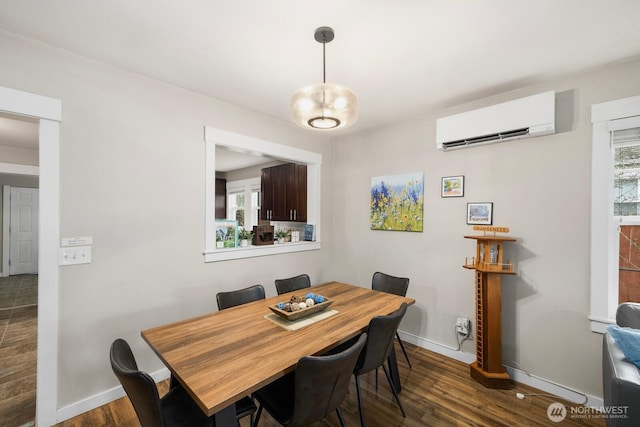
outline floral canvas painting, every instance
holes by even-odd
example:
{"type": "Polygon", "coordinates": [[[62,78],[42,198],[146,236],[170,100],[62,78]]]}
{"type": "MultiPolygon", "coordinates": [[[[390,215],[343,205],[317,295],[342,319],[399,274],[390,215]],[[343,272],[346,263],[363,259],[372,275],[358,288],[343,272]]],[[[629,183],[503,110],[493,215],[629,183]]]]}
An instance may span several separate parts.
{"type": "Polygon", "coordinates": [[[371,178],[370,227],[373,230],[423,232],[424,193],[423,173],[415,173],[371,178]]]}

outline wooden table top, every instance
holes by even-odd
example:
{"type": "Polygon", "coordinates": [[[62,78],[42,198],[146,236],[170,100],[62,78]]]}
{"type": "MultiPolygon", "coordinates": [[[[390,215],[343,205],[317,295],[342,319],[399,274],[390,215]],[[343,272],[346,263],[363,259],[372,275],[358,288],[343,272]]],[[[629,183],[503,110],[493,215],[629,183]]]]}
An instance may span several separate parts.
{"type": "Polygon", "coordinates": [[[294,369],[297,362],[302,356],[320,354],[364,331],[372,317],[392,313],[404,302],[410,305],[414,303],[413,299],[375,291],[370,289],[337,282],[330,283],[254,302],[142,331],[141,335],[206,414],[210,416],[294,369]],[[335,315],[295,331],[288,331],[263,316],[273,313],[268,307],[282,301],[288,301],[291,295],[304,295],[309,292],[323,295],[334,301],[328,309],[339,311],[335,315]]]}

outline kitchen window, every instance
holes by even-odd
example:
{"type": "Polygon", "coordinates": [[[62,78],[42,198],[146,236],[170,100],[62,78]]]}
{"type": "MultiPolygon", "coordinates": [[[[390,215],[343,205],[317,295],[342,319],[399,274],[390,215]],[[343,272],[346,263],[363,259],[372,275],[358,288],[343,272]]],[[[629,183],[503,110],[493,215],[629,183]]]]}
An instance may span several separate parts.
{"type": "Polygon", "coordinates": [[[227,218],[238,220],[238,227],[251,230],[254,225],[258,225],[259,212],[260,208],[260,191],[261,185],[260,178],[249,179],[236,181],[230,181],[226,183],[227,199],[227,218]]]}

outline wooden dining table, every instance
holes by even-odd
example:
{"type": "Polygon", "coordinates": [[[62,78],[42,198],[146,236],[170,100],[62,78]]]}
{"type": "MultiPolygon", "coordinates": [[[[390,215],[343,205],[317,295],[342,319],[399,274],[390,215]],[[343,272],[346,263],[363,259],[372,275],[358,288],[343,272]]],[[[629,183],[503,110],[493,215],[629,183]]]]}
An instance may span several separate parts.
{"type": "MultiPolygon", "coordinates": [[[[235,402],[295,369],[296,364],[301,357],[309,355],[320,355],[343,343],[365,331],[371,319],[378,315],[387,315],[398,309],[401,303],[414,304],[412,299],[339,282],[331,282],[324,284],[172,323],[144,330],[140,334],[207,416],[216,415],[217,426],[235,425],[235,402]],[[289,300],[292,295],[305,296],[309,291],[330,299],[333,303],[326,309],[338,311],[332,315],[296,330],[288,330],[267,317],[273,314],[269,307],[289,300]]],[[[395,352],[392,352],[392,370],[395,384],[400,387],[395,360],[395,352]]]]}

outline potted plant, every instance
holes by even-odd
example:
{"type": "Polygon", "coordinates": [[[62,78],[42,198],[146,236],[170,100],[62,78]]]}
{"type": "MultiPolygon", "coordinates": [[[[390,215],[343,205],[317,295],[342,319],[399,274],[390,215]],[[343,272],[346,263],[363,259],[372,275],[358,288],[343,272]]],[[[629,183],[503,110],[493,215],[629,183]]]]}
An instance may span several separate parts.
{"type": "Polygon", "coordinates": [[[240,241],[240,247],[245,247],[249,245],[249,241],[252,237],[252,231],[244,228],[241,228],[238,233],[238,237],[240,241]]]}
{"type": "Polygon", "coordinates": [[[288,234],[288,232],[283,229],[280,229],[275,231],[275,236],[277,239],[279,244],[280,243],[284,243],[284,241],[288,234]]]}

